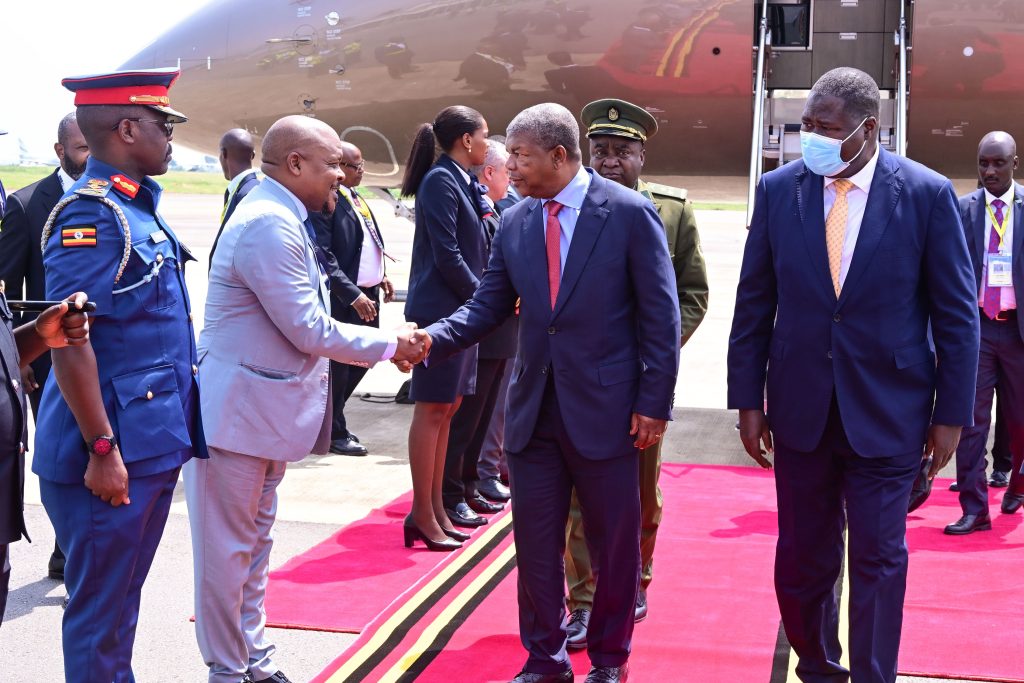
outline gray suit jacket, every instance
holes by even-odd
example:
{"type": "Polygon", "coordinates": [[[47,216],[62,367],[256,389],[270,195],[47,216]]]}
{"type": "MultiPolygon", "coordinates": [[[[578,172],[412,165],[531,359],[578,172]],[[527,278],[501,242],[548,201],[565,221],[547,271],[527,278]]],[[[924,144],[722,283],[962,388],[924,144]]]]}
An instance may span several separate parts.
{"type": "Polygon", "coordinates": [[[392,333],[338,322],[330,317],[329,291],[295,203],[277,183],[267,179],[241,202],[224,229],[211,268],[204,326],[198,348],[203,390],[201,398],[205,434],[210,446],[275,460],[298,461],[313,451],[324,423],[329,393],[329,358],[340,362],[372,364],[382,358],[392,333]]]}

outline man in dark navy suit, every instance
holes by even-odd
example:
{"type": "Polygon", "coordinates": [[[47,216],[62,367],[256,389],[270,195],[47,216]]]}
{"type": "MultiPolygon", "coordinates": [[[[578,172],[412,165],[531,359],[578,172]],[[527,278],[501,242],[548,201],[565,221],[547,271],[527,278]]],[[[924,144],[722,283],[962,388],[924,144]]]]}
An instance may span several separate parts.
{"type": "MultiPolygon", "coordinates": [[[[13,193],[7,203],[0,229],[0,279],[5,280],[8,296],[36,300],[45,299],[45,282],[40,243],[43,227],[50,213],[60,198],[83,174],[89,155],[89,147],[78,125],[76,114],[72,111],[59,122],[54,150],[60,165],[48,176],[13,193]]],[[[45,352],[23,373],[24,385],[34,414],[38,414],[39,400],[50,370],[50,354],[45,352]]],[[[25,323],[35,315],[25,315],[20,321],[25,323]]]]}
{"type": "Polygon", "coordinates": [[[444,358],[479,341],[511,315],[520,298],[519,348],[509,388],[504,441],[510,474],[519,581],[520,637],[530,656],[514,683],[552,683],[574,680],[566,649],[565,574],[562,560],[571,494],[576,487],[597,579],[587,650],[593,665],[586,683],[617,683],[626,680],[640,570],[640,515],[638,451],[660,439],[671,416],[672,397],[678,368],[679,310],[673,270],[662,225],[654,206],[645,197],[582,167],[576,116],[560,105],[547,103],[524,110],[509,124],[506,142],[510,180],[527,199],[507,210],[492,243],[489,265],[473,298],[451,316],[425,328],[433,341],[432,359],[444,358]]]}
{"type": "Polygon", "coordinates": [[[980,349],[974,411],[974,426],[966,428],[956,453],[958,490],[963,517],[945,528],[945,533],[956,535],[991,529],[986,478],[985,448],[991,419],[993,394],[998,387],[1000,417],[1006,429],[1012,461],[1008,488],[1002,499],[1002,513],[1013,514],[1024,504],[1024,478],[1020,474],[1024,453],[1024,323],[1017,316],[1017,299],[1024,296],[1024,270],[1020,255],[1024,242],[1024,189],[1013,181],[1013,172],[1018,166],[1015,141],[1008,133],[997,131],[983,136],[978,149],[978,169],[982,187],[960,199],[960,213],[973,266],[977,303],[980,310],[980,349]]]}
{"type": "MultiPolygon", "coordinates": [[[[13,193],[8,201],[0,230],[0,280],[5,281],[8,294],[15,298],[45,300],[45,280],[40,241],[45,222],[60,198],[83,175],[89,155],[89,147],[78,125],[76,113],[72,111],[59,122],[54,150],[60,164],[50,175],[13,193]]],[[[34,417],[39,415],[39,403],[51,369],[50,352],[45,352],[22,369],[22,387],[28,398],[34,417]]],[[[48,577],[63,582],[65,558],[56,541],[48,565],[48,577]]],[[[25,323],[35,318],[34,314],[24,314],[17,318],[18,322],[25,323]]]]}
{"type": "MultiPolygon", "coordinates": [[[[341,142],[345,157],[342,162],[345,179],[339,187],[337,207],[329,219],[318,213],[310,214],[318,244],[323,250],[331,292],[331,314],[338,322],[379,327],[379,312],[382,294],[384,304],[394,300],[394,288],[385,273],[385,255],[382,235],[367,202],[358,195],[357,188],[363,179],[364,163],[360,149],[351,143],[341,142]]],[[[345,404],[369,368],[336,362],[331,360],[332,405],[333,413],[330,452],[343,455],[356,456],[367,455],[368,450],[348,429],[344,411],[345,404]]]]}
{"type": "Polygon", "coordinates": [[[224,202],[220,224],[211,248],[210,263],[225,225],[239,203],[260,182],[256,170],[252,167],[255,156],[254,142],[250,133],[240,127],[226,131],[220,141],[220,154],[219,158],[224,178],[230,182],[224,193],[224,202]]]}
{"type": "Polygon", "coordinates": [[[804,683],[894,683],[896,676],[908,558],[904,532],[911,489],[924,457],[933,457],[929,477],[950,461],[963,426],[971,425],[978,349],[978,300],[952,185],[947,179],[918,164],[878,148],[879,91],[872,77],[856,69],[839,68],[822,75],[812,90],[803,113],[801,137],[803,158],[764,175],[760,180],[740,276],[728,358],[730,408],[739,409],[741,439],[750,456],[765,468],[774,443],[779,529],[774,582],[785,632],[799,659],[796,672],[804,683]],[[850,672],[840,665],[839,616],[834,588],[843,566],[844,528],[848,530],[850,672]],[[768,416],[763,411],[766,385],[768,416]]]}

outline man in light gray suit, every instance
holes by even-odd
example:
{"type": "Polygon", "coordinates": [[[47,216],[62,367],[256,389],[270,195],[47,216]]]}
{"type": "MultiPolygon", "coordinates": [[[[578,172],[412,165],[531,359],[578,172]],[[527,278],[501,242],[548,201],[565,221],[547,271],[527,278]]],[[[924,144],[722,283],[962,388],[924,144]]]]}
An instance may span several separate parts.
{"type": "Polygon", "coordinates": [[[262,145],[264,182],[241,202],[224,229],[211,266],[205,321],[197,350],[205,389],[201,401],[210,459],[185,471],[185,488],[192,533],[195,574],[196,634],[212,683],[288,682],[272,659],[275,647],[265,639],[264,598],[272,543],[271,530],[276,514],[276,491],[288,463],[328,451],[331,423],[328,360],[369,365],[388,358],[406,370],[425,355],[422,333],[409,324],[392,331],[335,322],[329,314],[329,290],[310,234],[309,211],[334,211],[344,152],[338,134],[320,120],[290,115],[269,128],[262,145]]]}

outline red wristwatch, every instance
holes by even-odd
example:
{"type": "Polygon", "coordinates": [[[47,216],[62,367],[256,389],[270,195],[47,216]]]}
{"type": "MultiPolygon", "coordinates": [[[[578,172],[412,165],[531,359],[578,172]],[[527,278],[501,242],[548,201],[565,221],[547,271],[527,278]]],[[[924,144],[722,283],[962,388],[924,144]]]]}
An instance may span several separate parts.
{"type": "Polygon", "coordinates": [[[95,437],[88,445],[89,453],[102,457],[110,454],[117,445],[113,436],[104,436],[95,437]]]}

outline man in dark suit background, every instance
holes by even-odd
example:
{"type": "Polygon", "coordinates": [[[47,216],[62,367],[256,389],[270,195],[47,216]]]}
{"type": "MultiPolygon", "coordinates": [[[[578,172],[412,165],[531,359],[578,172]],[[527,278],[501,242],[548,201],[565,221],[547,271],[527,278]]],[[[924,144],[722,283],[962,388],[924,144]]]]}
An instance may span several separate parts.
{"type": "Polygon", "coordinates": [[[526,200],[507,210],[492,243],[489,265],[473,298],[451,316],[425,328],[433,341],[432,359],[441,359],[476,343],[512,314],[520,298],[519,348],[509,388],[505,440],[510,475],[519,582],[520,637],[530,656],[514,683],[552,683],[574,680],[566,649],[565,577],[562,559],[571,493],[575,485],[592,549],[597,583],[587,649],[593,666],[586,683],[626,681],[640,568],[638,450],[660,439],[671,416],[672,397],[678,365],[679,311],[674,275],[661,222],[650,200],[582,166],[576,117],[561,105],[546,103],[524,110],[509,124],[506,142],[510,179],[526,200]]]}
{"type": "MultiPolygon", "coordinates": [[[[71,112],[59,122],[54,150],[60,165],[48,176],[13,193],[9,198],[0,228],[0,280],[5,281],[7,294],[12,299],[45,300],[45,282],[40,243],[43,227],[50,213],[61,197],[84,172],[89,155],[89,146],[80,130],[75,113],[71,112]]],[[[50,354],[46,351],[22,370],[22,387],[28,395],[33,415],[38,416],[39,402],[51,368],[50,354]]],[[[51,579],[63,581],[65,558],[56,542],[48,566],[48,574],[51,579]]],[[[19,318],[19,323],[28,322],[35,318],[35,314],[25,314],[19,318]]]]}
{"type": "MultiPolygon", "coordinates": [[[[499,398],[501,382],[508,360],[516,355],[517,317],[512,315],[496,330],[483,339],[479,345],[475,393],[464,397],[451,422],[446,454],[442,495],[446,512],[455,524],[461,522],[458,504],[466,504],[476,514],[492,514],[502,510],[508,498],[501,499],[501,491],[492,480],[484,483],[482,489],[487,492],[486,497],[478,488],[479,481],[478,462],[499,398]]],[[[503,143],[488,138],[486,159],[483,164],[470,169],[471,174],[478,179],[486,189],[483,198],[492,211],[484,216],[483,220],[488,250],[499,225],[501,210],[500,203],[506,196],[510,183],[506,163],[508,155],[503,143]]]]}
{"type": "MultiPolygon", "coordinates": [[[[344,158],[342,162],[345,179],[339,187],[339,197],[335,211],[329,219],[316,212],[310,216],[318,243],[326,258],[331,294],[331,315],[338,321],[352,324],[379,327],[379,310],[382,293],[384,304],[394,300],[394,289],[385,272],[385,251],[381,232],[367,202],[358,195],[357,189],[363,177],[364,165],[361,150],[353,144],[343,141],[344,158]]],[[[333,412],[330,452],[343,455],[365,456],[369,450],[349,431],[344,411],[345,404],[369,368],[341,363],[331,360],[331,373],[333,412]]]]}
{"type": "Polygon", "coordinates": [[[993,393],[998,388],[1000,417],[1006,429],[1012,461],[1008,488],[1003,497],[1001,507],[1002,513],[1013,514],[1024,504],[1024,478],[1019,473],[1024,457],[1024,323],[1017,316],[1017,300],[1024,295],[1024,267],[1021,262],[1021,251],[1024,247],[1024,188],[1014,182],[1013,174],[1018,166],[1015,141],[1008,133],[996,131],[983,136],[978,149],[978,171],[982,187],[959,199],[960,214],[973,266],[974,283],[980,315],[980,349],[974,409],[974,427],[966,427],[956,453],[958,490],[963,517],[944,528],[947,534],[960,535],[991,529],[984,451],[991,421],[993,393]]]}
{"type": "Polygon", "coordinates": [[[977,295],[952,185],[947,179],[914,162],[881,150],[877,144],[879,90],[871,76],[850,67],[826,72],[813,87],[802,116],[802,158],[764,175],[759,181],[753,218],[744,251],[728,357],[728,407],[739,409],[741,438],[748,454],[764,468],[772,467],[765,454],[774,448],[779,526],[774,582],[786,634],[799,659],[796,672],[804,683],[853,680],[858,683],[894,683],[896,676],[908,558],[905,536],[909,497],[923,457],[931,456],[930,477],[947,463],[956,448],[962,426],[971,425],[978,349],[977,295]],[[850,672],[840,665],[839,618],[835,588],[844,560],[844,528],[848,530],[850,672]],[[763,412],[766,384],[768,416],[763,412]]]}
{"type": "Polygon", "coordinates": [[[255,148],[251,134],[244,129],[236,128],[225,132],[220,141],[220,152],[219,159],[224,177],[229,183],[224,193],[224,202],[220,224],[211,248],[210,263],[225,225],[237,206],[248,193],[260,183],[256,170],[252,167],[255,156],[255,148]]]}
{"type": "MultiPolygon", "coordinates": [[[[0,181],[0,216],[4,215],[7,198],[6,190],[4,188],[2,181],[0,181]]],[[[4,130],[0,130],[0,135],[6,135],[8,131],[4,130]]]]}

